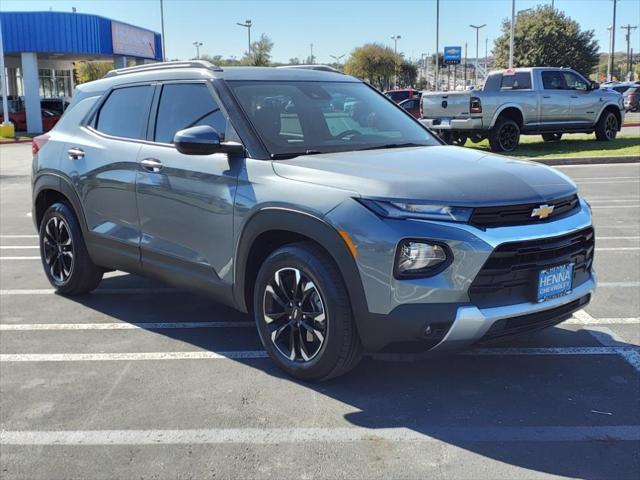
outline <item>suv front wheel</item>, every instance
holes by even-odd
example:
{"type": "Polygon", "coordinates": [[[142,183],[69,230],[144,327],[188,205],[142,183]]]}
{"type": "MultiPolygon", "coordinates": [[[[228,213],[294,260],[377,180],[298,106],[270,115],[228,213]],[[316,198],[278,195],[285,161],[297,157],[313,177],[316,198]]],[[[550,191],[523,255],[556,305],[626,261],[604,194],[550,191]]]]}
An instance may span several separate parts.
{"type": "Polygon", "coordinates": [[[257,276],[254,292],[254,315],[261,340],[269,356],[282,370],[301,380],[316,381],[326,380],[346,373],[356,365],[361,357],[361,344],[352,317],[351,306],[344,282],[337,267],[329,255],[314,244],[304,242],[285,246],[275,251],[266,259],[257,276]]]}

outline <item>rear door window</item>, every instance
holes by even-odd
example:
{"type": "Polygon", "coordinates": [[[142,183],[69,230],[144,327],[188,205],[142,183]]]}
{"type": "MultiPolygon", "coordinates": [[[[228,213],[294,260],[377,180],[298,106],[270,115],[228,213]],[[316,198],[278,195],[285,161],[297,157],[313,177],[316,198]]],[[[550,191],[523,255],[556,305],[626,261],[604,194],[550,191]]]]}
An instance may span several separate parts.
{"type": "Polygon", "coordinates": [[[543,86],[545,90],[564,90],[564,83],[562,73],[558,71],[546,71],[542,73],[542,78],[543,86]]]}
{"type": "Polygon", "coordinates": [[[161,95],[156,118],[155,141],[162,143],[173,143],[173,139],[177,131],[195,126],[206,125],[213,127],[222,139],[225,135],[226,125],[226,119],[205,83],[177,83],[175,84],[165,84],[162,89],[161,95]]]}
{"type": "Polygon", "coordinates": [[[532,87],[531,78],[531,74],[528,72],[517,72],[514,74],[502,74],[501,89],[504,90],[530,90],[532,87]]]}
{"type": "Polygon", "coordinates": [[[111,92],[98,113],[95,125],[96,130],[105,134],[123,138],[140,139],[145,138],[148,115],[148,108],[152,87],[148,85],[115,89],[111,92]]]}

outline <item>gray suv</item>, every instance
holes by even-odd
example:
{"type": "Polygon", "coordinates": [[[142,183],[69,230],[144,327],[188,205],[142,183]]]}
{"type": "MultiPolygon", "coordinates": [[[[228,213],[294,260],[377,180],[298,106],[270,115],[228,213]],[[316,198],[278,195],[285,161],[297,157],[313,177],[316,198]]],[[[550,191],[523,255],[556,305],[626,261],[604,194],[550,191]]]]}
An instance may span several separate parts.
{"type": "Polygon", "coordinates": [[[546,166],[445,145],[416,120],[368,84],[339,73],[306,69],[220,68],[205,62],[176,62],[114,70],[103,79],[79,86],[72,103],[53,131],[33,140],[33,218],[39,231],[42,262],[49,281],[63,295],[84,295],[97,287],[106,270],[116,269],[157,278],[174,285],[195,289],[223,303],[253,314],[264,348],[279,367],[299,379],[324,380],[345,373],[356,364],[364,352],[445,351],[557,324],[588,303],[596,284],[593,271],[594,237],[590,208],[567,177],[546,166]]]}

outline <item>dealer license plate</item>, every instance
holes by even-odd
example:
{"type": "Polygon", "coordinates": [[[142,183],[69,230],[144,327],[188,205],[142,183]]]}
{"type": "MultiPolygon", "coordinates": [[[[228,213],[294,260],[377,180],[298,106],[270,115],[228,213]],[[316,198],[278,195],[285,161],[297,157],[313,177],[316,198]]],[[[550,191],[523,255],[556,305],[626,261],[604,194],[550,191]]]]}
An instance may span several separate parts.
{"type": "Polygon", "coordinates": [[[542,302],[554,298],[568,294],[572,291],[573,275],[574,264],[570,263],[539,271],[537,294],[537,301],[542,302]]]}

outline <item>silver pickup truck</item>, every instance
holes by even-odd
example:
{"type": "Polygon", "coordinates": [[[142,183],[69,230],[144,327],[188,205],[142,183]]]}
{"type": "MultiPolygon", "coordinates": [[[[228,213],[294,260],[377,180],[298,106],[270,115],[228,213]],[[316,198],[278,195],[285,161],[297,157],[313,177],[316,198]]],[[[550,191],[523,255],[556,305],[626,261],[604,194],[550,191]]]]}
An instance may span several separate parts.
{"type": "Polygon", "coordinates": [[[478,143],[487,137],[493,152],[508,152],[516,149],[521,134],[542,134],[544,141],[558,141],[564,133],[595,133],[597,140],[604,141],[614,140],[623,123],[624,115],[623,97],[616,92],[599,89],[599,84],[589,81],[572,69],[535,67],[512,69],[493,72],[488,76],[483,89],[463,92],[441,92],[423,93],[421,100],[421,121],[436,132],[447,142],[462,145],[469,139],[478,143]]]}

